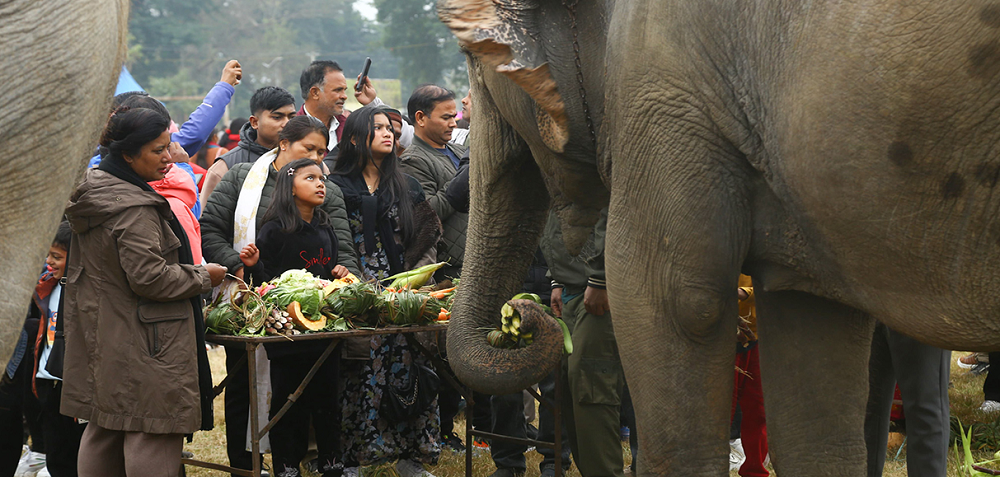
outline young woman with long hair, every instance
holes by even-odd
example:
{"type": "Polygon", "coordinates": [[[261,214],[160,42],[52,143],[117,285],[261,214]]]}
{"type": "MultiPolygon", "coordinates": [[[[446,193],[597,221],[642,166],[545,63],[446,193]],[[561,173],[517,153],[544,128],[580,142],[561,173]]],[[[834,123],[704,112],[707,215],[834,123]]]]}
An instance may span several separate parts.
{"type": "MultiPolygon", "coordinates": [[[[440,222],[425,200],[419,182],[399,171],[394,133],[387,114],[380,108],[365,107],[351,114],[345,123],[338,156],[331,179],[344,193],[354,246],[361,261],[363,279],[381,279],[432,261],[436,253],[435,245],[440,235],[440,222]]],[[[357,477],[359,466],[397,460],[396,468],[402,477],[431,476],[421,464],[436,464],[440,449],[440,417],[436,398],[418,416],[402,422],[392,422],[378,413],[382,399],[393,399],[385,390],[385,385],[404,390],[414,377],[414,364],[428,365],[427,359],[408,345],[402,335],[377,335],[365,340],[361,360],[342,360],[342,375],[344,380],[342,440],[346,477],[357,477]]]]}

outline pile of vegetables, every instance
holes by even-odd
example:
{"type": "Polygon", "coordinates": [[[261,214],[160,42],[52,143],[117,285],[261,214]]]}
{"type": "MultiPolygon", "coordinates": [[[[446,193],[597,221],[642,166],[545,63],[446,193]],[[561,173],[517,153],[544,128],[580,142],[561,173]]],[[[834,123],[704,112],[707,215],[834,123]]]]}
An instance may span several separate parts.
{"type": "Polygon", "coordinates": [[[350,273],[346,278],[330,281],[321,280],[304,270],[289,270],[276,279],[253,288],[243,287],[226,301],[223,295],[205,309],[206,323],[209,332],[219,334],[242,335],[294,335],[302,333],[404,325],[418,325],[448,320],[456,288],[446,281],[433,287],[425,286],[434,272],[445,264],[437,263],[389,277],[390,284],[387,288],[376,282],[363,282],[350,273]]]}
{"type": "MultiPolygon", "coordinates": [[[[509,304],[505,303],[501,309],[501,323],[499,327],[493,328],[487,327],[482,330],[487,331],[486,339],[490,346],[503,349],[512,349],[523,348],[533,343],[533,333],[520,331],[521,317],[517,310],[509,304]]],[[[571,354],[573,350],[572,341],[568,327],[561,318],[555,317],[563,332],[565,354],[571,354]]],[[[542,303],[541,299],[537,294],[529,293],[520,293],[511,298],[511,300],[527,299],[533,301],[539,305],[545,313],[551,316],[551,309],[542,303]]]]}

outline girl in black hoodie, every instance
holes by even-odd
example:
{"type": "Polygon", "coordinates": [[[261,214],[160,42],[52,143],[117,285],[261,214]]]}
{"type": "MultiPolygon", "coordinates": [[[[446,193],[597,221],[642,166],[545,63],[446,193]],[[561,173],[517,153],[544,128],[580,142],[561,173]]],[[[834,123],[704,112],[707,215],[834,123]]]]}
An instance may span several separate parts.
{"type": "MultiPolygon", "coordinates": [[[[298,159],[287,164],[279,171],[272,202],[267,211],[256,243],[246,245],[239,256],[256,282],[269,281],[287,270],[305,269],[319,278],[330,280],[347,276],[349,271],[337,262],[337,238],[322,207],[326,193],[323,174],[319,165],[313,159],[298,159]]],[[[319,469],[324,477],[340,476],[342,466],[340,462],[340,415],[336,393],[339,362],[334,352],[324,363],[299,398],[269,432],[274,466],[279,477],[300,476],[299,464],[308,451],[308,432],[310,415],[313,419],[319,456],[319,469]]],[[[284,398],[294,392],[329,342],[289,343],[285,346],[266,346],[271,365],[270,374],[274,399],[270,411],[271,419],[285,403],[284,398]]]]}

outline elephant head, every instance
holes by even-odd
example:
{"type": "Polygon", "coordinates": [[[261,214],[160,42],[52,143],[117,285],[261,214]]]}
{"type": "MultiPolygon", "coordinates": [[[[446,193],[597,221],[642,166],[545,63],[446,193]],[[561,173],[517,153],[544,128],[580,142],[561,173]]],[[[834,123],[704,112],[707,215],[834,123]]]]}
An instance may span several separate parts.
{"type": "Polygon", "coordinates": [[[535,343],[515,351],[490,347],[481,328],[498,324],[501,304],[520,289],[525,270],[534,253],[550,206],[559,212],[568,249],[579,251],[610,198],[601,176],[597,139],[603,102],[601,19],[593,13],[604,8],[604,2],[583,2],[578,13],[554,2],[531,0],[441,0],[438,5],[439,16],[454,32],[468,57],[472,95],[471,207],[461,288],[449,330],[449,355],[452,367],[461,380],[475,389],[494,394],[512,393],[540,380],[558,364],[562,350],[560,329],[554,320],[521,303],[517,309],[529,318],[522,321],[522,328],[534,333],[535,343]],[[565,27],[571,14],[579,17],[578,40],[565,27]]]}
{"type": "Polygon", "coordinates": [[[468,55],[472,81],[497,81],[503,78],[516,88],[506,92],[499,112],[528,143],[544,176],[563,224],[565,240],[571,251],[579,251],[608,201],[609,193],[602,180],[609,176],[609,170],[599,170],[597,133],[603,108],[603,48],[600,37],[606,27],[594,13],[605,9],[604,2],[589,2],[577,9],[537,0],[439,0],[438,16],[453,32],[468,55]],[[528,102],[515,109],[505,102],[512,94],[528,102]],[[567,17],[580,18],[574,32],[566,30],[567,17]],[[576,67],[555,69],[549,57],[559,59],[558,64],[576,67]]]}
{"type": "Polygon", "coordinates": [[[125,0],[72,0],[64,2],[13,1],[0,5],[0,36],[4,39],[0,47],[0,104],[4,104],[4,114],[0,116],[0,146],[5,156],[0,163],[2,218],[3,239],[0,244],[0,286],[6,293],[0,304],[0,356],[8,357],[16,341],[46,252],[54,235],[67,200],[95,147],[100,130],[104,127],[115,84],[124,60],[129,2],[125,0]]]}

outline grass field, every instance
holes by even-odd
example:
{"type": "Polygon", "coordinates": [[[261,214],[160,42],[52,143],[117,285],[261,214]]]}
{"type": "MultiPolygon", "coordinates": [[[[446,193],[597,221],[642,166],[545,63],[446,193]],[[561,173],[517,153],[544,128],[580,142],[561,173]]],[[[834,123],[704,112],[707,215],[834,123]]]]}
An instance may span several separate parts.
{"type": "MultiPolygon", "coordinates": [[[[953,359],[950,394],[952,415],[960,418],[964,424],[996,421],[1000,416],[983,414],[978,409],[982,402],[982,384],[985,376],[974,376],[954,365],[953,359]]],[[[228,462],[225,449],[225,433],[221,395],[215,402],[215,430],[208,432],[199,432],[192,443],[186,444],[185,449],[194,453],[197,459],[220,463],[228,462]]],[[[442,452],[438,465],[427,469],[438,477],[460,477],[464,475],[464,455],[446,450],[442,452]]],[[[904,445],[901,451],[897,448],[888,449],[884,477],[902,477],[907,475],[905,463],[906,449],[904,445]]],[[[495,470],[488,452],[475,451],[473,461],[473,476],[486,477],[495,470]]],[[[219,382],[225,377],[224,356],[221,348],[209,352],[215,383],[219,382]]],[[[364,476],[396,477],[393,465],[386,465],[363,469],[364,476]]],[[[538,467],[541,457],[537,452],[528,452],[526,477],[537,477],[539,473],[538,467]]],[[[229,475],[218,471],[188,466],[187,476],[216,476],[229,475]]],[[[957,461],[953,455],[949,462],[948,476],[959,476],[957,461]]],[[[464,417],[460,414],[455,427],[460,434],[464,431],[464,417]]],[[[983,460],[991,455],[992,451],[976,452],[977,460],[983,460]]],[[[627,446],[622,446],[626,465],[631,461],[627,446]]],[[[567,475],[573,477],[580,477],[574,466],[567,475]]],[[[269,466],[269,457],[264,463],[269,466]]],[[[956,352],[955,357],[964,354],[956,352]]],[[[739,475],[734,471],[731,476],[739,475]]]]}

